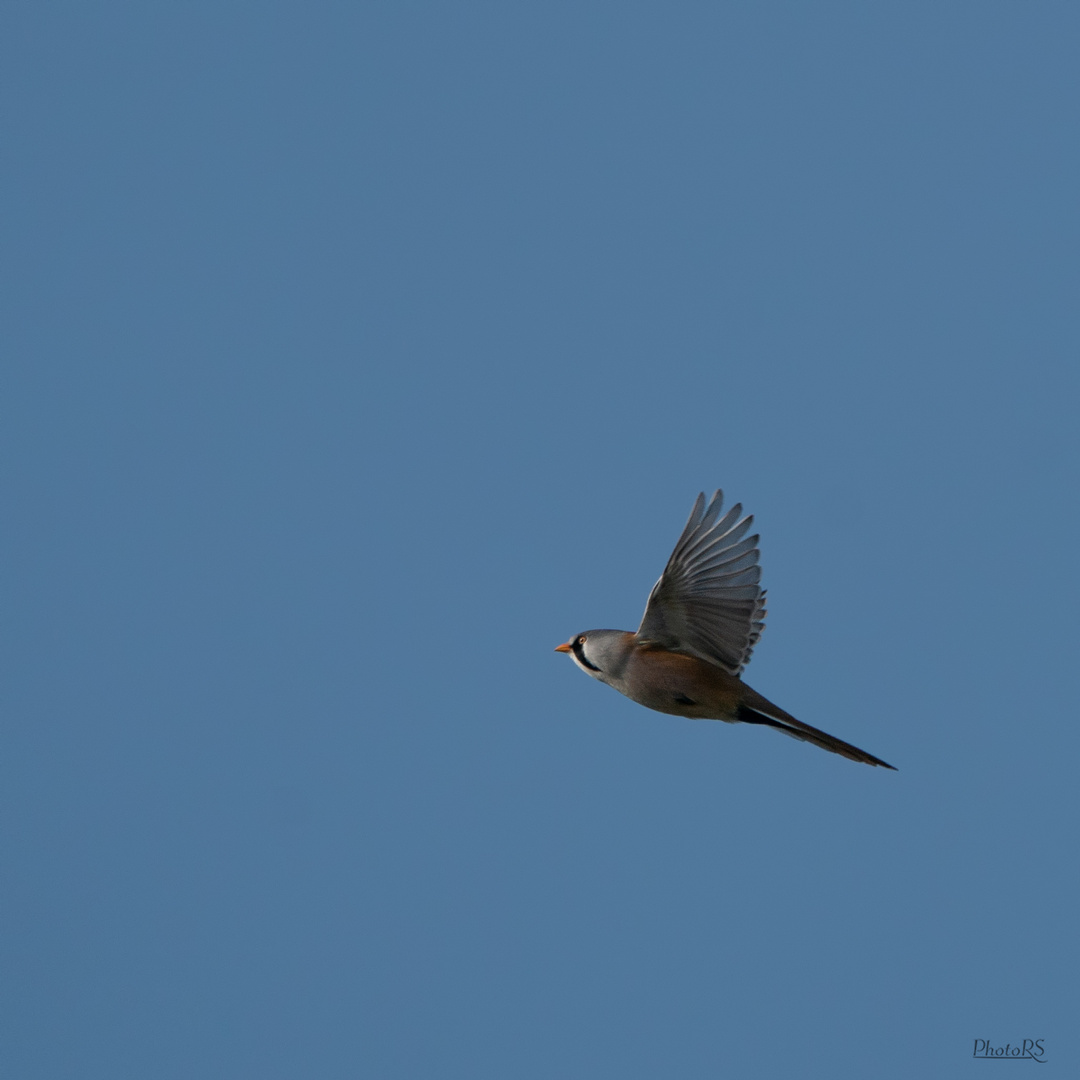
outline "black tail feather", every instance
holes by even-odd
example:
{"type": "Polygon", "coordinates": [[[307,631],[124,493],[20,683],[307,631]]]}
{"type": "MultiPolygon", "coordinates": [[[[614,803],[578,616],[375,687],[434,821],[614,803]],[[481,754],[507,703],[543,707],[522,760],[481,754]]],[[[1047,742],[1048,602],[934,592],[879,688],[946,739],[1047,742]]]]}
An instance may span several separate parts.
{"type": "Polygon", "coordinates": [[[854,746],[793,718],[789,720],[780,720],[746,706],[740,706],[736,719],[741,722],[771,727],[799,740],[806,741],[854,761],[882,767],[895,771],[895,767],[880,759],[854,746]]]}

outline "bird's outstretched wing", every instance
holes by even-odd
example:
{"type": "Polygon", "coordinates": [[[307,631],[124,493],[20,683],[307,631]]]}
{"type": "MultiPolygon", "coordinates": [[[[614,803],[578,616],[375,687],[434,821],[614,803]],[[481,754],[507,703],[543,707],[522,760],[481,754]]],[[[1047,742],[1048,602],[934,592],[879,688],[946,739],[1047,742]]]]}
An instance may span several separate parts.
{"type": "Polygon", "coordinates": [[[765,625],[764,591],[760,587],[758,534],[742,539],[752,523],[752,515],[741,519],[742,505],[737,503],[720,518],[723,495],[718,489],[706,508],[705,494],[699,494],[688,521],[664,571],[651,592],[636,638],[675,651],[690,653],[736,676],[743,670],[765,625]]]}

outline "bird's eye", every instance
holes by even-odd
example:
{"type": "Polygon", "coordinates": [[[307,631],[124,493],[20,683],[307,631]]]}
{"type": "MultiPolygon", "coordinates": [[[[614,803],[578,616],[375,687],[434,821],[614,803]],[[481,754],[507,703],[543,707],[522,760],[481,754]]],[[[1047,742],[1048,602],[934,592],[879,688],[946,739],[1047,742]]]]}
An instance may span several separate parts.
{"type": "Polygon", "coordinates": [[[580,635],[578,641],[579,644],[583,644],[585,643],[587,639],[586,635],[580,635]]]}

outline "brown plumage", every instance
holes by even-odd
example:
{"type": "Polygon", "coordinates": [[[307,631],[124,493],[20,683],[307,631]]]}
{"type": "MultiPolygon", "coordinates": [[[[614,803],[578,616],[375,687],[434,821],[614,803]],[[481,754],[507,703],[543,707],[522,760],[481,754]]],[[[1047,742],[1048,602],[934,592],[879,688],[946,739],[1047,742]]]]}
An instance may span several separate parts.
{"type": "Polygon", "coordinates": [[[760,587],[758,535],[743,539],[753,517],[739,518],[739,503],[719,519],[723,493],[717,491],[706,509],[704,495],[700,495],[663,575],[653,588],[639,631],[595,630],[580,634],[555,650],[569,654],[580,669],[650,709],[684,717],[765,725],[858,762],[893,769],[887,762],[800,721],[753,690],[739,676],[765,625],[764,591],[760,587]]]}

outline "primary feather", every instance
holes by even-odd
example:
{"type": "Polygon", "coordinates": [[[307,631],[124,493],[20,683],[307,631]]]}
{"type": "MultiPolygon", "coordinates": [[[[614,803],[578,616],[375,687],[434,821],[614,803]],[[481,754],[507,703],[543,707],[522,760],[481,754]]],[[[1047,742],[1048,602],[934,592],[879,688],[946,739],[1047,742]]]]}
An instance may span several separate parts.
{"type": "Polygon", "coordinates": [[[766,612],[760,581],[758,534],[743,539],[753,520],[751,515],[740,520],[741,504],[735,504],[721,518],[723,491],[717,490],[706,507],[705,494],[699,494],[685,527],[661,577],[651,591],[641,625],[636,634],[637,641],[692,654],[737,676],[748,663],[752,649],[763,631],[766,612]]]}

